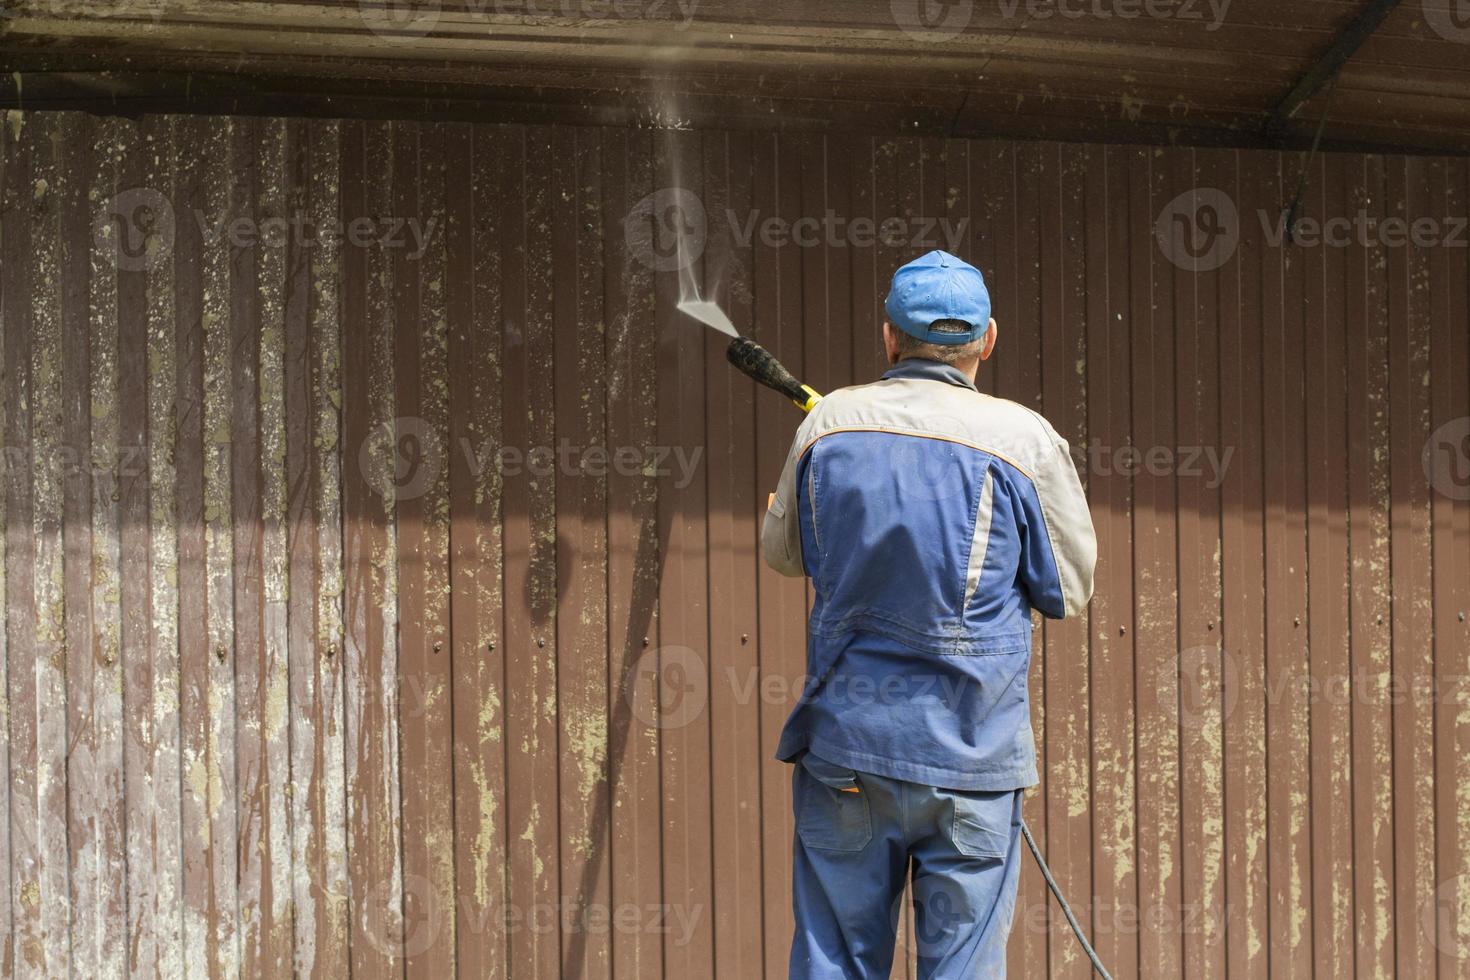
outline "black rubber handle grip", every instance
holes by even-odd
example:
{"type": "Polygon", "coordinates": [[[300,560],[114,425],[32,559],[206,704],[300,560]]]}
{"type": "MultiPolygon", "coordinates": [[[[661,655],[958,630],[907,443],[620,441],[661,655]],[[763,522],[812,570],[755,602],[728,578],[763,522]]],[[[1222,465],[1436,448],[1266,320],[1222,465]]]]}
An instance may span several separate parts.
{"type": "Polygon", "coordinates": [[[744,337],[738,337],[731,341],[727,349],[727,358],[730,363],[754,380],[783,394],[801,404],[811,397],[799,381],[769,352],[758,344],[744,337]]]}

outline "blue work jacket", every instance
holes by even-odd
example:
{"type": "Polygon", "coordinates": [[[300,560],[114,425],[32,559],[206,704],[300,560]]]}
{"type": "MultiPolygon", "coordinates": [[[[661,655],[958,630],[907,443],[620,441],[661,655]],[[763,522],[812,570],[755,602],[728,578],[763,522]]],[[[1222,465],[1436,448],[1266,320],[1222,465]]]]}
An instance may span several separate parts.
{"type": "Polygon", "coordinates": [[[808,673],[801,697],[783,729],[777,757],[789,761],[809,749],[824,759],[862,771],[950,789],[1005,790],[1037,782],[1027,691],[1033,609],[1053,619],[1079,613],[1091,596],[1096,544],[1087,502],[1067,445],[1042,416],[1019,404],[980,393],[962,371],[936,362],[905,358],[876,383],[836,390],[819,402],[798,430],[762,527],[765,560],[781,574],[810,576],[815,596],[808,622],[808,673]]]}

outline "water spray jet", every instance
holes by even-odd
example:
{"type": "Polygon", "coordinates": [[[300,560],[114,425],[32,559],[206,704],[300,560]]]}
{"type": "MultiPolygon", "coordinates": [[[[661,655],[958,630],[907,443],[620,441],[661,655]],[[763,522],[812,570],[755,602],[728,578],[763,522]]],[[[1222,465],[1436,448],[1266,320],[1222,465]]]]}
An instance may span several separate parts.
{"type": "Polygon", "coordinates": [[[691,318],[732,337],[726,352],[727,360],[740,371],[759,383],[773,389],[789,398],[801,409],[809,412],[822,398],[821,394],[797,379],[767,350],[753,341],[740,335],[722,309],[714,302],[696,299],[680,301],[677,308],[691,318]]]}

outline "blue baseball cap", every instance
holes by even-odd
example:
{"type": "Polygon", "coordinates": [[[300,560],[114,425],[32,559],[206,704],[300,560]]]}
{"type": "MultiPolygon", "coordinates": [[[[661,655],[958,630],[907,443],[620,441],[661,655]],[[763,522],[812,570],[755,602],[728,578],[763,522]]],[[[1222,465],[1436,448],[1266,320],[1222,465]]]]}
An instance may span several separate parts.
{"type": "Polygon", "coordinates": [[[895,327],[924,342],[943,345],[958,345],[972,342],[986,334],[990,317],[991,303],[983,277],[978,269],[946,251],[934,250],[902,266],[895,272],[885,306],[886,317],[895,327]],[[930,325],[939,320],[957,320],[971,325],[968,332],[932,331],[930,325]]]}

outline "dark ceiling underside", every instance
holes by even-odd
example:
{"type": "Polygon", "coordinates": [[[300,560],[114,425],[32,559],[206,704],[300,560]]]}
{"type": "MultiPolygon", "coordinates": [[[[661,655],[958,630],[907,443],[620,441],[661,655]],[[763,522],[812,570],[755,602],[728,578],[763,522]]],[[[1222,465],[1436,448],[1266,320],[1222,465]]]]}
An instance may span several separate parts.
{"type": "Polygon", "coordinates": [[[7,14],[0,20],[1,106],[134,113],[178,111],[596,123],[631,125],[896,131],[914,134],[1253,146],[1307,146],[1321,125],[1324,148],[1470,152],[1470,22],[1458,13],[1458,0],[873,0],[805,0],[778,5],[702,0],[489,0],[440,5],[436,0],[266,3],[253,0],[5,0],[7,14]]]}

